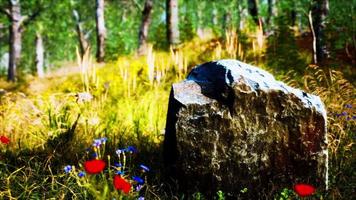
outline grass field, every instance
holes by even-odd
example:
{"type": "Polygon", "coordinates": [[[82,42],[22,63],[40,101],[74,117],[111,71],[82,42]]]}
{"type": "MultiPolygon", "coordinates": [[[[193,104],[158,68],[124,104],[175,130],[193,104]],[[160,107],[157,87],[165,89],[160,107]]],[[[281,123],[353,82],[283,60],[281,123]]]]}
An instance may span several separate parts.
{"type": "MultiPolygon", "coordinates": [[[[145,57],[130,56],[120,57],[117,61],[100,65],[94,63],[88,53],[68,70],[72,73],[51,72],[45,79],[28,78],[17,84],[0,83],[0,88],[4,88],[7,92],[2,92],[0,98],[0,135],[9,138],[9,143],[0,143],[0,199],[140,199],[182,199],[183,195],[176,192],[179,186],[166,184],[162,178],[163,171],[161,157],[165,121],[171,84],[183,80],[192,67],[199,63],[222,58],[234,58],[263,67],[291,85],[302,88],[321,97],[326,106],[328,113],[330,188],[329,193],[313,195],[313,199],[348,199],[356,194],[355,169],[356,164],[355,145],[355,105],[355,86],[345,79],[343,74],[336,70],[322,69],[316,66],[307,66],[304,74],[294,74],[292,70],[278,71],[267,66],[265,58],[266,42],[257,30],[254,37],[242,44],[234,33],[227,32],[226,39],[194,40],[168,52],[157,52],[151,49],[145,57]],[[101,174],[83,174],[86,161],[95,158],[105,160],[106,168],[101,174]],[[121,173],[132,187],[127,195],[124,189],[115,189],[113,182],[116,173],[121,173]],[[148,166],[148,170],[141,166],[148,166]]],[[[285,188],[274,198],[279,199],[290,199],[297,198],[291,188],[285,188]]],[[[224,190],[217,192],[216,199],[224,199],[224,190]]],[[[198,192],[189,198],[200,199],[205,198],[198,192]]]]}

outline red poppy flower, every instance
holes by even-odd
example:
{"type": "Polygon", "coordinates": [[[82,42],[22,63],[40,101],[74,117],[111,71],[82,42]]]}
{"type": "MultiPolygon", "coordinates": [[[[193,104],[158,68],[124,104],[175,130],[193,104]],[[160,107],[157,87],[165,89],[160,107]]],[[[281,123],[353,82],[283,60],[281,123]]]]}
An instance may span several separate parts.
{"type": "Polygon", "coordinates": [[[96,160],[92,160],[84,162],[84,166],[85,170],[88,174],[95,174],[99,173],[104,170],[104,169],[106,165],[106,164],[103,160],[99,160],[95,159],[96,160]]]}
{"type": "Polygon", "coordinates": [[[117,190],[121,190],[122,191],[126,194],[128,194],[130,192],[131,188],[131,184],[120,176],[119,175],[115,175],[114,178],[113,182],[114,186],[117,190]]]}
{"type": "Polygon", "coordinates": [[[5,144],[9,144],[10,143],[10,139],[8,137],[4,136],[0,136],[0,139],[1,143],[5,144]]]}
{"type": "Polygon", "coordinates": [[[300,183],[302,184],[297,184],[294,186],[294,190],[300,197],[304,197],[312,195],[316,191],[315,187],[311,186],[313,185],[306,184],[300,183]]]}

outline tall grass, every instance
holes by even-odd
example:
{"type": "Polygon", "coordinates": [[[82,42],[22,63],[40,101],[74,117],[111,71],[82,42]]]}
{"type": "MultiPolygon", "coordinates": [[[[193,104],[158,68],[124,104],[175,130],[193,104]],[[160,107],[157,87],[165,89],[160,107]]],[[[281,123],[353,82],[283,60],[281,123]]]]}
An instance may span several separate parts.
{"type": "MultiPolygon", "coordinates": [[[[159,172],[161,163],[159,158],[160,146],[162,142],[170,88],[172,83],[182,80],[194,65],[220,58],[233,58],[248,62],[261,62],[265,49],[265,40],[260,26],[257,30],[245,34],[252,35],[248,41],[243,43],[240,38],[242,34],[229,30],[223,40],[211,40],[203,42],[195,39],[177,49],[172,49],[168,52],[156,52],[151,45],[145,57],[126,56],[100,67],[92,61],[91,55],[87,51],[82,58],[78,55],[77,63],[80,73],[72,76],[45,79],[43,90],[35,95],[26,95],[15,92],[9,92],[0,97],[0,133],[11,138],[10,145],[0,145],[0,198],[7,199],[31,198],[66,199],[72,197],[80,199],[92,198],[102,191],[107,190],[107,194],[114,192],[109,181],[95,191],[90,187],[83,187],[84,182],[79,182],[75,174],[70,175],[63,173],[63,167],[69,164],[80,168],[80,163],[89,157],[84,149],[89,147],[94,139],[100,137],[109,137],[106,153],[112,153],[116,148],[133,145],[146,154],[138,156],[159,172]]],[[[344,197],[352,191],[353,185],[349,184],[352,173],[354,142],[355,121],[347,118],[355,115],[354,108],[355,89],[338,71],[324,71],[312,65],[303,78],[305,82],[304,87],[307,91],[321,96],[328,110],[329,132],[329,147],[331,163],[331,197],[337,199],[344,197]],[[344,108],[350,104],[353,108],[344,108]],[[340,116],[344,111],[348,114],[340,116]]],[[[159,174],[155,174],[155,185],[146,187],[153,199],[169,199],[176,195],[160,188],[159,174]],[[162,197],[155,197],[158,190],[162,197]]],[[[94,184],[93,180],[84,184],[94,184]]]]}

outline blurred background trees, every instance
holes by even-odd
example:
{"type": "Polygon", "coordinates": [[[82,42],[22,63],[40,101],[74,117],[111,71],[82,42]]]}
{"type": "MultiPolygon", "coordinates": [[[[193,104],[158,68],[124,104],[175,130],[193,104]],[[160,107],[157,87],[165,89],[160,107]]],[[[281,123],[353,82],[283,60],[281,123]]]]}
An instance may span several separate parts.
{"type": "Polygon", "coordinates": [[[108,61],[117,59],[119,55],[125,55],[137,52],[141,55],[145,53],[148,43],[152,44],[155,49],[168,50],[169,46],[183,43],[198,37],[202,39],[210,38],[225,39],[226,31],[231,30],[236,32],[241,43],[246,43],[251,36],[249,30],[256,30],[259,26],[263,31],[263,36],[267,41],[266,50],[261,58],[277,70],[285,70],[292,69],[302,72],[307,64],[314,63],[323,64],[334,67],[343,65],[345,70],[352,74],[355,63],[356,41],[355,9],[356,0],[233,0],[101,0],[64,0],[0,0],[0,74],[10,80],[15,81],[16,72],[23,74],[37,74],[43,77],[43,72],[61,66],[64,61],[74,61],[77,46],[82,54],[90,45],[92,53],[96,52],[96,57],[98,62],[108,61]]]}

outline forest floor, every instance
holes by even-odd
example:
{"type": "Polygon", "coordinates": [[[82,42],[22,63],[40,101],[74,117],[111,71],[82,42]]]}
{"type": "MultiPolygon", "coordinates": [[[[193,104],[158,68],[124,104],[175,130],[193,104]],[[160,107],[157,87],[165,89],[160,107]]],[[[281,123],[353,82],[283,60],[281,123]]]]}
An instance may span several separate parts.
{"type": "MultiPolygon", "coordinates": [[[[0,88],[4,88],[7,92],[0,95],[0,136],[4,135],[11,141],[6,145],[0,143],[0,177],[7,177],[0,179],[0,199],[30,199],[45,198],[66,199],[70,198],[85,199],[89,198],[104,199],[136,199],[140,196],[144,196],[148,199],[167,199],[182,198],[182,194],[177,193],[175,185],[163,186],[160,152],[164,134],[164,130],[169,94],[172,83],[183,80],[191,68],[200,63],[223,58],[233,58],[262,67],[270,72],[276,70],[266,64],[264,51],[250,47],[256,38],[246,43],[239,43],[238,39],[231,34],[231,40],[214,39],[206,41],[194,40],[183,45],[178,49],[165,52],[150,50],[146,57],[124,56],[114,61],[103,64],[92,63],[89,55],[85,56],[78,63],[65,62],[62,68],[49,73],[42,79],[30,77],[15,84],[0,81],[0,88]],[[114,189],[112,185],[113,179],[111,175],[122,169],[127,170],[125,176],[130,184],[137,185],[131,176],[139,176],[146,180],[141,191],[132,190],[128,195],[114,189]],[[77,174],[84,171],[84,162],[94,157],[108,161],[112,167],[96,177],[87,175],[83,178],[77,174]],[[153,169],[150,173],[142,174],[139,169],[142,163],[153,169]],[[125,157],[126,166],[116,166],[125,157]],[[97,148],[93,148],[96,139],[101,139],[97,148]],[[125,152],[121,157],[117,157],[117,150],[125,152]],[[133,145],[139,154],[131,154],[133,145]],[[107,138],[103,145],[102,138],[107,138]]],[[[353,196],[356,183],[352,181],[355,160],[354,138],[356,121],[347,118],[355,115],[355,87],[348,77],[352,77],[352,73],[346,68],[351,74],[345,75],[343,67],[320,76],[322,69],[312,66],[304,67],[304,73],[292,78],[292,80],[305,80],[295,86],[320,96],[327,106],[330,138],[329,148],[330,156],[330,192],[326,194],[316,194],[315,199],[339,199],[353,196]],[[352,109],[344,107],[351,105],[352,109]]],[[[309,57],[310,51],[308,38],[297,40],[300,53],[309,57]]],[[[275,198],[297,198],[291,188],[281,188],[275,198]]],[[[284,79],[288,74],[288,70],[277,75],[284,79]]],[[[202,195],[198,192],[191,197],[195,199],[201,199],[202,195]]]]}

